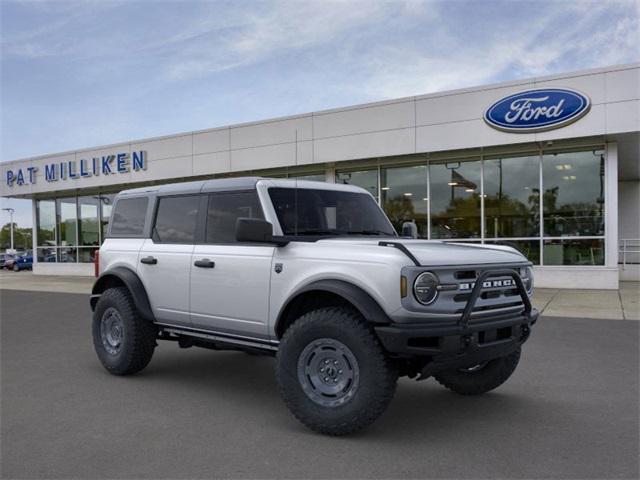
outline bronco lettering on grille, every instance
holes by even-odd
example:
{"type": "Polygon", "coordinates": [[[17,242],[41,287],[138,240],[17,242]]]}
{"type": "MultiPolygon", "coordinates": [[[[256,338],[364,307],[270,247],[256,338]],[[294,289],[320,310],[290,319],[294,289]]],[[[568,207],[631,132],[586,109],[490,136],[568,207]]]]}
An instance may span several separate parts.
{"type": "MultiPolygon", "coordinates": [[[[484,281],[482,285],[483,288],[510,287],[515,286],[515,281],[512,279],[504,279],[502,280],[496,280],[484,281]]],[[[467,283],[461,283],[459,286],[459,290],[465,291],[466,290],[472,290],[475,286],[475,282],[469,282],[467,283]]]]}

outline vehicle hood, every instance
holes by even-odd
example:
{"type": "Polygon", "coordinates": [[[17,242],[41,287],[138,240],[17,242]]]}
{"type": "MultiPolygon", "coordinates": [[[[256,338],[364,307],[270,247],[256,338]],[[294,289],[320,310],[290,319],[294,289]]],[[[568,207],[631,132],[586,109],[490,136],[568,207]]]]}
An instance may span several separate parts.
{"type": "MultiPolygon", "coordinates": [[[[385,241],[403,244],[421,264],[427,266],[460,265],[514,263],[527,261],[526,257],[512,247],[501,245],[486,245],[462,243],[446,243],[441,241],[392,238],[337,238],[333,239],[320,240],[319,242],[338,242],[344,246],[351,245],[355,248],[362,246],[378,246],[380,241],[385,241]]],[[[392,248],[390,247],[378,247],[382,248],[392,248]]]]}

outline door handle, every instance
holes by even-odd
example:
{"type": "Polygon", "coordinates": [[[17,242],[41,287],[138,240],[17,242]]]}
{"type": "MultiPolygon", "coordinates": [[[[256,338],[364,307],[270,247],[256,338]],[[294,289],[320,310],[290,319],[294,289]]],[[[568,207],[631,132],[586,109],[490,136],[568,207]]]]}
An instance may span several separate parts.
{"type": "Polygon", "coordinates": [[[202,260],[197,260],[194,262],[194,266],[202,268],[214,268],[216,263],[208,259],[200,259],[202,260]]]}
{"type": "Polygon", "coordinates": [[[158,262],[158,261],[155,257],[149,256],[147,257],[141,258],[140,262],[144,264],[153,265],[157,264],[158,262]]]}

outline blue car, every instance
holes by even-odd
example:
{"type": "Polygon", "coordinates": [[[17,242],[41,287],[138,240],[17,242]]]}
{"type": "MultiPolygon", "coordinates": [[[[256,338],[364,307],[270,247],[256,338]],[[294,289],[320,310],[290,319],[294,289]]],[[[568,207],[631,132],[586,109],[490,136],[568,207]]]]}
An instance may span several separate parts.
{"type": "Polygon", "coordinates": [[[16,258],[13,264],[13,271],[17,272],[21,270],[32,269],[33,263],[33,254],[29,252],[16,258]]]}

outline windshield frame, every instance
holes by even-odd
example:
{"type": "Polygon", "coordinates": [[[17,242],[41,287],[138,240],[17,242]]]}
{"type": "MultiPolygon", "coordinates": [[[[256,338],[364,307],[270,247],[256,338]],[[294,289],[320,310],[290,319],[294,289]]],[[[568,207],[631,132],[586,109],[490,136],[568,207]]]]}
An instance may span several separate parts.
{"type": "Polygon", "coordinates": [[[319,183],[315,185],[302,185],[297,187],[292,184],[275,183],[267,186],[264,190],[265,197],[268,201],[276,229],[284,237],[300,241],[315,241],[321,239],[335,239],[360,237],[381,239],[398,238],[398,234],[390,221],[373,196],[365,190],[350,186],[346,188],[339,185],[319,183]],[[341,228],[319,228],[309,229],[305,232],[287,230],[283,224],[277,210],[277,200],[272,196],[273,190],[313,191],[319,194],[332,193],[339,195],[357,195],[367,198],[367,206],[374,209],[380,215],[374,222],[377,228],[365,228],[355,231],[346,230],[341,228]]]}

